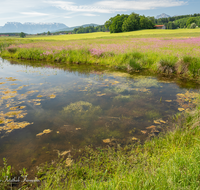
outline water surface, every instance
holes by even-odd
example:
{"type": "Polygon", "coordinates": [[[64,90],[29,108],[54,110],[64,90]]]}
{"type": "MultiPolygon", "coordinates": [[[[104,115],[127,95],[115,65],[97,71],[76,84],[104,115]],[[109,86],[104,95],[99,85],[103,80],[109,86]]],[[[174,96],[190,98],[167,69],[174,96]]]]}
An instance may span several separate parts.
{"type": "Polygon", "coordinates": [[[87,145],[99,146],[112,145],[117,143],[123,145],[129,143],[133,143],[139,140],[143,141],[151,136],[158,134],[163,128],[167,126],[169,118],[178,112],[184,111],[192,107],[191,101],[195,98],[198,93],[198,88],[195,84],[183,81],[171,80],[133,73],[131,74],[119,71],[114,71],[103,69],[99,69],[92,66],[70,66],[57,68],[43,63],[34,63],[37,67],[30,64],[19,64],[4,60],[0,60],[0,156],[2,165],[2,158],[7,158],[9,163],[20,169],[24,167],[29,169],[44,162],[54,160],[60,153],[66,156],[73,154],[73,150],[81,149],[87,145]]]}

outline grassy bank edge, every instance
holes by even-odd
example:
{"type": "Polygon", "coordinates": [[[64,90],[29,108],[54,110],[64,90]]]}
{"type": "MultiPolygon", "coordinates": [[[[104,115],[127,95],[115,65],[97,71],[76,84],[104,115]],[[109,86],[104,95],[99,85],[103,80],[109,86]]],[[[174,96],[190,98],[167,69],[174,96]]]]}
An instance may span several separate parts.
{"type": "Polygon", "coordinates": [[[175,75],[178,77],[182,77],[190,79],[195,79],[199,82],[200,70],[200,58],[187,55],[185,56],[179,57],[172,55],[167,55],[161,54],[154,52],[140,53],[142,52],[132,52],[119,54],[115,54],[112,52],[103,52],[99,50],[93,49],[89,49],[85,48],[77,50],[70,49],[66,50],[55,51],[47,51],[37,48],[32,48],[28,49],[24,48],[19,48],[15,46],[11,46],[3,44],[1,46],[0,56],[3,58],[10,58],[14,59],[43,61],[48,62],[53,62],[57,64],[74,64],[97,65],[132,71],[132,70],[137,71],[147,69],[155,73],[159,73],[167,75],[175,75]]]}

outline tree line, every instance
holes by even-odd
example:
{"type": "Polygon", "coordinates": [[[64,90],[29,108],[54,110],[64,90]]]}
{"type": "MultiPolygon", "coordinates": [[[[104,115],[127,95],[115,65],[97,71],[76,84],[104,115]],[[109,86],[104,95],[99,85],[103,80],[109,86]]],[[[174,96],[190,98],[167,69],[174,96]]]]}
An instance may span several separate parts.
{"type": "Polygon", "coordinates": [[[105,27],[110,30],[110,33],[115,33],[133,31],[143,29],[152,29],[154,28],[154,24],[153,22],[155,18],[153,17],[145,17],[144,15],[142,16],[138,14],[134,13],[133,13],[129,15],[121,14],[123,15],[118,14],[114,17],[112,17],[107,21],[105,23],[105,27]]]}
{"type": "Polygon", "coordinates": [[[96,26],[92,26],[84,27],[74,28],[73,32],[74,34],[85,33],[100,32],[105,32],[107,30],[104,25],[100,25],[98,26],[94,27],[96,26]]]}
{"type": "Polygon", "coordinates": [[[166,18],[155,19],[154,22],[157,25],[161,25],[161,24],[166,26],[167,29],[171,29],[184,28],[190,28],[194,27],[193,28],[197,26],[200,26],[200,14],[194,14],[192,15],[185,15],[177,16],[166,18]]]}

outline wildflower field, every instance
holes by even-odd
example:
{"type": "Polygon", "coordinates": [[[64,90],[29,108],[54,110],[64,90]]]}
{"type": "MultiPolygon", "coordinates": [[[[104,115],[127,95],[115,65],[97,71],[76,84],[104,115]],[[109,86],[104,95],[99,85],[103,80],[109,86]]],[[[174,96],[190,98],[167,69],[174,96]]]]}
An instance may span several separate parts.
{"type": "Polygon", "coordinates": [[[12,38],[1,38],[1,57],[6,58],[12,58],[32,60],[53,61],[53,62],[64,63],[91,64],[104,65],[117,68],[131,70],[137,70],[148,69],[155,72],[159,72],[169,74],[176,74],[194,78],[199,75],[200,65],[200,29],[181,29],[177,30],[143,30],[139,31],[115,34],[104,32],[85,34],[51,36],[33,37],[28,36],[26,39],[12,38]]]}

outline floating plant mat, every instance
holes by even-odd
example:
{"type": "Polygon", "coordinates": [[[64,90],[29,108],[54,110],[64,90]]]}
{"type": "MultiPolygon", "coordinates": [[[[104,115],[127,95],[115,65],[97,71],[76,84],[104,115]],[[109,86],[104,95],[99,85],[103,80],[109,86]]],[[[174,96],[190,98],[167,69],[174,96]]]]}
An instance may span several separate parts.
{"type": "Polygon", "coordinates": [[[139,141],[143,141],[153,135],[157,135],[161,131],[163,127],[167,126],[169,117],[179,112],[187,111],[193,107],[198,95],[198,90],[180,88],[176,83],[164,80],[159,80],[155,77],[113,71],[95,69],[87,65],[87,71],[80,66],[80,70],[73,70],[74,66],[68,66],[62,69],[44,66],[36,67],[20,64],[11,64],[10,62],[0,60],[0,69],[0,158],[5,157],[9,159],[9,163],[14,165],[16,169],[24,167],[31,168],[42,163],[53,160],[60,156],[66,157],[73,153],[73,149],[80,149],[87,145],[100,146],[133,143],[139,141]]]}

